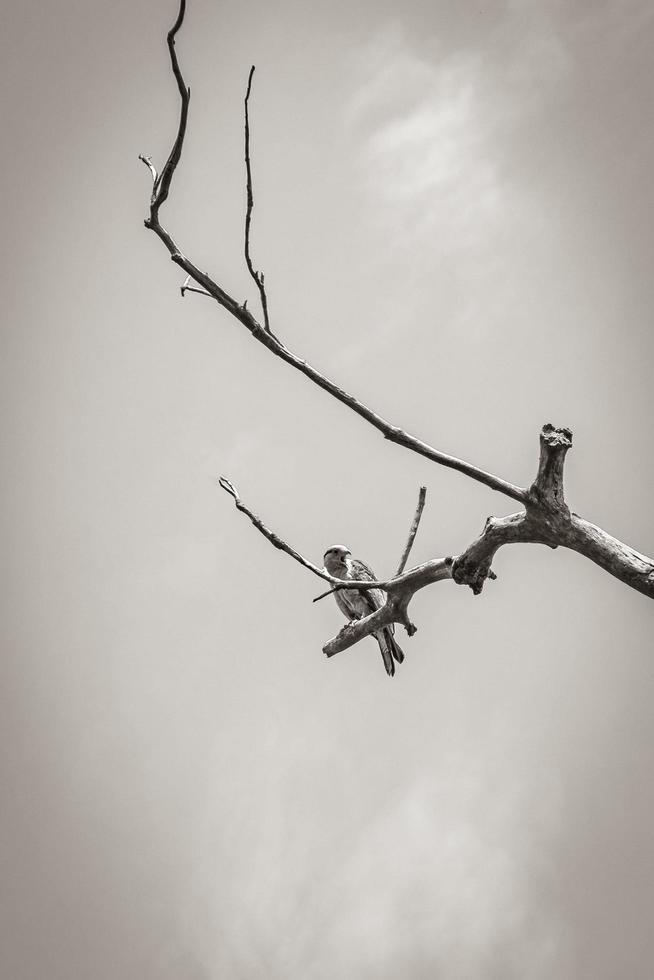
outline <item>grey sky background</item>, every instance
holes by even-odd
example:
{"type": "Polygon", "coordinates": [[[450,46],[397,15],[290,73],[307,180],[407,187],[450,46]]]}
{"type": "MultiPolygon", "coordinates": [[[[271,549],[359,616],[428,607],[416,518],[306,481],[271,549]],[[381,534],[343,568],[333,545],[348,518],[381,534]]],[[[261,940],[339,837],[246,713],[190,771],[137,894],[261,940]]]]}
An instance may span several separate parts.
{"type": "MultiPolygon", "coordinates": [[[[274,359],[206,299],[179,296],[180,275],[144,226],[150,181],[137,153],[166,159],[179,108],[163,42],[176,2],[24,2],[5,6],[3,32],[3,439],[2,878],[1,975],[12,980],[170,980],[382,978],[469,980],[646,980],[654,970],[654,732],[651,604],[576,555],[523,546],[498,555],[498,579],[479,598],[447,582],[418,595],[405,664],[389,682],[372,640],[327,662],[319,650],[342,622],[332,601],[311,604],[321,584],[263,540],[215,485],[225,473],[268,524],[315,561],[329,544],[343,542],[384,576],[397,566],[421,482],[430,489],[413,561],[461,551],[490,515],[514,510],[511,501],[388,444],[357,418],[274,359]]],[[[177,49],[193,94],[187,146],[163,219],[182,247],[233,294],[256,302],[243,262],[242,100],[249,65],[257,64],[252,109],[256,209],[252,251],[266,275],[274,327],[288,345],[384,415],[435,445],[525,485],[536,471],[539,427],[548,420],[575,430],[566,476],[570,506],[645,553],[654,553],[652,518],[654,120],[652,110],[654,17],[647,2],[218,3],[192,0],[177,49]]]]}

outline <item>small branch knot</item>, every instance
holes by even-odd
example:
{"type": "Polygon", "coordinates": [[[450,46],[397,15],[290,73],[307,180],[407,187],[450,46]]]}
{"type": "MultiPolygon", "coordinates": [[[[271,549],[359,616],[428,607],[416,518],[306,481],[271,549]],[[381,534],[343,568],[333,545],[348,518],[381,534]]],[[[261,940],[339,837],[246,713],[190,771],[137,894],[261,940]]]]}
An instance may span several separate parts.
{"type": "Polygon", "coordinates": [[[474,595],[480,595],[486,580],[496,578],[495,574],[491,571],[490,564],[492,557],[487,561],[477,562],[473,560],[467,559],[465,554],[454,560],[452,571],[452,577],[456,584],[465,585],[470,587],[474,595]]]}

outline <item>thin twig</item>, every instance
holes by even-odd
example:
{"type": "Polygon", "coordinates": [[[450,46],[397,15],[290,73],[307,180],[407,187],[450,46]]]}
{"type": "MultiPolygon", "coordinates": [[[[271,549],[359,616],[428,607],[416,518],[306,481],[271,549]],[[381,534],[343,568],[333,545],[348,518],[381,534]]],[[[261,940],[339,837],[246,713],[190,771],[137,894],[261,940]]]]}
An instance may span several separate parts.
{"type": "Polygon", "coordinates": [[[375,589],[388,590],[389,582],[377,581],[355,581],[343,580],[331,575],[308,560],[292,548],[264,524],[259,517],[255,514],[243,503],[235,486],[226,477],[219,477],[219,484],[233,499],[238,510],[247,515],[256,528],[277,548],[283,551],[314,574],[335,586],[334,592],[344,588],[364,591],[375,589]]]}
{"type": "MultiPolygon", "coordinates": [[[[494,577],[489,565],[498,547],[512,542],[529,541],[555,547],[563,546],[584,555],[614,576],[642,594],[654,598],[654,560],[638,553],[600,528],[570,512],[563,499],[561,481],[563,450],[570,447],[570,431],[545,425],[541,434],[541,464],[534,484],[528,489],[513,485],[465,461],[438,451],[388,422],[289,350],[270,330],[261,326],[248,310],[184,255],[173,238],[159,221],[159,208],[167,198],[172,178],[181,156],[187,121],[190,92],[183,79],[175,51],[175,37],[182,25],[186,7],[185,0],[180,0],[178,16],[167,38],[172,68],[181,98],[180,118],[176,138],[161,175],[155,179],[156,171],[148,157],[141,157],[155,180],[146,227],[155,232],[175,262],[247,329],[256,340],[381,432],[385,438],[519,501],[526,507],[525,513],[489,521],[481,537],[457,558],[434,559],[387,582],[361,582],[336,579],[317,568],[284,543],[241,503],[237,493],[229,481],[221,480],[221,486],[234,498],[236,505],[275,546],[282,549],[314,573],[336,587],[361,590],[380,588],[388,593],[386,605],[370,617],[376,630],[380,624],[378,617],[392,615],[411,632],[405,609],[413,593],[428,584],[450,577],[478,592],[486,579],[494,577]]],[[[363,620],[351,626],[347,643],[341,638],[328,645],[330,654],[355,642],[359,635],[372,627],[363,620]]],[[[251,70],[246,101],[249,97],[252,77],[251,70]]],[[[249,164],[249,127],[246,159],[249,164]]]]}
{"type": "MultiPolygon", "coordinates": [[[[396,578],[403,573],[417,532],[426,498],[426,487],[420,487],[418,502],[416,510],[410,530],[406,546],[401,560],[395,575],[396,578]]],[[[340,590],[337,588],[329,590],[314,598],[312,601],[314,603],[340,590]]]]}
{"type": "Polygon", "coordinates": [[[139,159],[147,166],[151,173],[153,180],[153,196],[154,194],[154,190],[156,187],[158,179],[158,175],[157,171],[152,162],[151,158],[146,156],[142,154],[139,154],[139,159]]]}
{"type": "Polygon", "coordinates": [[[178,87],[181,99],[180,116],[177,134],[167,161],[155,186],[153,203],[156,213],[168,197],[171,181],[181,156],[187,123],[190,98],[190,87],[186,86],[178,61],[175,49],[175,37],[182,25],[184,19],[186,6],[185,0],[181,0],[177,19],[167,35],[167,43],[171,61],[171,65],[178,87]]]}
{"type": "Polygon", "coordinates": [[[180,288],[182,298],[184,298],[186,292],[190,291],[202,295],[206,296],[213,299],[212,294],[203,289],[189,285],[192,277],[188,274],[183,284],[180,288]]]}
{"type": "Polygon", "coordinates": [[[191,292],[208,297],[213,299],[214,297],[208,292],[202,289],[190,286],[182,286],[180,289],[183,298],[186,292],[191,292]]]}
{"type": "Polygon", "coordinates": [[[283,551],[316,575],[329,581],[334,580],[328,574],[306,559],[282,540],[279,536],[272,531],[242,502],[237,490],[231,482],[224,477],[219,477],[219,482],[220,487],[232,496],[238,510],[247,515],[256,528],[277,548],[283,551]]]}
{"type": "Polygon", "coordinates": [[[418,503],[410,530],[407,542],[400,563],[396,572],[396,576],[401,575],[404,570],[415,539],[425,503],[427,488],[422,486],[419,491],[418,503]]]}
{"type": "Polygon", "coordinates": [[[314,598],[312,601],[314,603],[338,591],[339,590],[335,588],[329,590],[314,598]]]}
{"type": "Polygon", "coordinates": [[[245,223],[244,251],[247,267],[252,278],[257,286],[260,296],[264,320],[264,329],[270,334],[267,296],[264,283],[264,274],[255,270],[250,253],[250,228],[254,203],[250,153],[249,102],[255,66],[252,64],[249,74],[244,104],[245,155],[247,200],[245,223]]]}

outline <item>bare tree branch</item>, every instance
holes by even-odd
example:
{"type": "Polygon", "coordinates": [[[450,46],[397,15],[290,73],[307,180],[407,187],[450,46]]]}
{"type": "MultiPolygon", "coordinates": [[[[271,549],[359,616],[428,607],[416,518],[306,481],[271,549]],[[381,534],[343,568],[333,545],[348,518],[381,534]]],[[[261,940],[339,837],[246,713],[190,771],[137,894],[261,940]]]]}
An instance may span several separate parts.
{"type": "Polygon", "coordinates": [[[260,296],[264,320],[264,329],[270,334],[267,296],[264,283],[264,274],[254,269],[250,252],[250,230],[252,214],[254,204],[250,152],[249,101],[255,68],[254,64],[250,69],[244,105],[245,154],[247,202],[245,224],[245,231],[244,250],[246,263],[251,276],[257,286],[260,296]]]}
{"type": "MultiPolygon", "coordinates": [[[[417,531],[425,502],[426,494],[426,487],[421,487],[419,493],[419,497],[417,506],[413,521],[410,529],[409,536],[403,555],[395,575],[396,578],[401,575],[405,568],[417,531]]],[[[328,590],[313,599],[314,603],[334,593],[338,588],[328,590]]]]}
{"type": "MultiPolygon", "coordinates": [[[[322,649],[330,657],[352,646],[365,637],[392,623],[403,625],[411,637],[417,629],[409,618],[408,607],[415,592],[429,585],[452,578],[455,583],[469,586],[475,595],[480,594],[487,579],[496,578],[490,566],[500,546],[517,543],[539,543],[554,549],[563,546],[588,557],[614,576],[650,598],[654,598],[654,562],[625,545],[602,530],[569,511],[563,491],[563,467],[566,454],[573,442],[570,430],[546,424],[540,436],[541,449],[538,473],[530,491],[526,510],[500,518],[489,517],[480,536],[457,557],[436,558],[386,581],[370,582],[343,581],[335,579],[306,560],[275,535],[241,502],[235,489],[230,482],[221,478],[220,485],[235,498],[236,505],[275,546],[285,551],[315,574],[333,584],[332,592],[343,588],[352,589],[381,588],[387,596],[384,606],[365,618],[347,623],[322,649]]],[[[424,497],[423,487],[405,551],[407,557],[419,522],[424,497]]]]}
{"type": "Polygon", "coordinates": [[[654,561],[627,545],[597,526],[572,513],[567,534],[561,542],[563,546],[574,550],[588,558],[616,578],[647,597],[654,598],[654,561]]]}
{"type": "Polygon", "coordinates": [[[355,582],[339,579],[329,574],[326,570],[315,565],[296,551],[265,525],[262,520],[243,503],[235,486],[226,477],[219,477],[219,484],[234,500],[236,508],[247,516],[257,529],[278,549],[283,551],[314,574],[333,584],[335,588],[329,591],[337,591],[343,588],[365,591],[375,588],[385,590],[389,589],[389,582],[379,581],[367,581],[355,582]]]}
{"type": "Polygon", "coordinates": [[[241,500],[237,490],[231,482],[224,477],[219,477],[219,484],[221,488],[231,495],[238,510],[247,515],[256,528],[278,549],[283,551],[314,574],[331,582],[337,582],[329,574],[306,559],[298,552],[285,543],[281,538],[267,527],[256,514],[251,511],[241,500]]]}
{"type": "Polygon", "coordinates": [[[157,212],[168,196],[171,182],[182,152],[187,123],[190,98],[190,87],[186,87],[179,65],[175,48],[175,37],[182,25],[185,16],[186,0],[181,0],[177,18],[173,26],[167,34],[167,43],[171,61],[171,65],[178,87],[181,99],[180,116],[177,134],[168,158],[159,178],[155,183],[153,190],[153,203],[156,207],[157,212]]]}
{"type": "Polygon", "coordinates": [[[408,539],[403,554],[396,572],[396,576],[401,575],[405,568],[411,550],[413,545],[420,521],[425,502],[427,489],[425,486],[420,488],[418,502],[416,510],[410,530],[408,539]]]}
{"type": "Polygon", "coordinates": [[[174,74],[177,82],[181,100],[180,122],[177,135],[167,162],[153,190],[149,217],[145,221],[145,226],[156,234],[169,252],[172,261],[178,265],[248,330],[255,339],[266,347],[275,355],[306,376],[315,384],[368,422],[387,439],[441,465],[454,469],[479,482],[524,504],[527,496],[527,490],[517,486],[456,457],[441,452],[389,422],[333,382],[291,351],[250,313],[245,306],[240,304],[205,272],[201,271],[181,250],[171,235],[159,222],[159,209],[167,197],[175,170],[181,155],[187,120],[190,91],[186,86],[176,57],[174,39],[182,24],[185,11],[185,1],[181,0],[178,17],[168,36],[168,45],[174,74]]]}
{"type": "Polygon", "coordinates": [[[501,518],[489,517],[481,536],[456,558],[435,559],[385,582],[358,582],[337,580],[302,557],[269,529],[243,504],[233,485],[223,478],[219,483],[257,528],[273,544],[337,589],[383,589],[388,596],[385,605],[370,616],[348,625],[323,648],[329,656],[347,648],[366,635],[392,622],[404,625],[410,635],[416,630],[408,617],[408,603],[419,588],[452,577],[456,583],[469,585],[475,594],[480,593],[486,580],[495,577],[490,565],[498,549],[504,544],[533,541],[554,548],[561,546],[577,551],[635,590],[654,599],[654,562],[569,510],[563,491],[563,464],[573,439],[568,429],[545,425],[541,434],[541,453],[537,477],[528,489],[514,485],[467,462],[437,450],[398,427],[394,426],[289,350],[269,329],[263,275],[255,271],[249,252],[249,238],[253,201],[249,147],[248,105],[254,68],[250,72],[245,102],[246,171],[248,199],[245,240],[246,263],[260,290],[264,312],[264,325],[210,277],[185,256],[167,230],[160,223],[159,212],[168,195],[182,151],[187,122],[190,92],[184,81],[175,52],[175,39],[185,16],[185,0],[180,0],[179,13],[167,37],[172,68],[181,98],[179,127],[169,156],[160,175],[148,157],[141,157],[153,177],[150,213],[144,224],[160,238],[175,264],[179,265],[200,289],[186,285],[182,288],[209,294],[250,332],[254,339],[380,431],[385,438],[439,464],[456,470],[473,479],[520,502],[526,510],[501,518]]]}
{"type": "Polygon", "coordinates": [[[601,529],[570,511],[565,500],[563,478],[564,459],[572,444],[572,434],[569,429],[545,424],[540,435],[540,458],[537,476],[529,491],[526,511],[501,518],[489,517],[480,537],[461,555],[453,561],[453,578],[457,583],[469,585],[475,594],[481,592],[485,579],[491,576],[490,567],[496,551],[504,544],[532,542],[544,544],[551,548],[565,547],[588,558],[625,584],[650,598],[654,598],[654,560],[641,554],[601,529]]]}
{"type": "MultiPolygon", "coordinates": [[[[432,560],[414,568],[387,583],[387,600],[384,606],[365,618],[347,623],[338,634],[323,646],[323,652],[330,657],[351,647],[365,637],[392,623],[398,623],[405,628],[409,636],[413,636],[417,629],[408,616],[408,606],[416,592],[429,585],[451,579],[453,558],[447,557],[432,560]]],[[[348,587],[357,583],[348,583],[348,587]]]]}

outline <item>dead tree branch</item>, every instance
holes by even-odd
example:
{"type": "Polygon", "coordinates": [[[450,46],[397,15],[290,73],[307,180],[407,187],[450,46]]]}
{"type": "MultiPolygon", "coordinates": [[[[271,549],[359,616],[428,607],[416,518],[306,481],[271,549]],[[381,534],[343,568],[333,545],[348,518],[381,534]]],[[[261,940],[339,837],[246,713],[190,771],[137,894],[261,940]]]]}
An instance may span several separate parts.
{"type": "MultiPolygon", "coordinates": [[[[412,598],[419,590],[437,582],[452,578],[452,557],[431,560],[384,584],[388,599],[383,607],[365,618],[348,623],[340,630],[338,634],[323,646],[323,652],[330,657],[351,647],[365,637],[392,623],[397,623],[405,628],[409,636],[413,636],[418,629],[409,618],[408,607],[412,598]]],[[[359,583],[348,582],[347,587],[355,586],[359,583]]]]}
{"type": "Polygon", "coordinates": [[[408,539],[403,554],[396,572],[396,576],[401,575],[404,570],[415,539],[425,503],[427,488],[423,486],[419,491],[419,495],[417,507],[409,533],[408,539]]]}
{"type": "MultiPolygon", "coordinates": [[[[415,538],[425,502],[427,487],[421,487],[419,493],[419,497],[416,510],[410,530],[408,540],[403,553],[401,561],[395,574],[395,578],[401,575],[405,568],[415,538]]],[[[334,593],[339,588],[334,588],[324,592],[312,600],[314,603],[334,593]]]]}
{"type": "Polygon", "coordinates": [[[454,560],[453,577],[457,583],[469,585],[475,594],[481,592],[485,580],[489,577],[492,560],[500,546],[512,543],[540,543],[552,548],[565,547],[587,557],[619,580],[648,597],[654,598],[654,561],[636,551],[614,537],[569,510],[564,493],[563,470],[565,457],[572,444],[572,434],[569,429],[546,424],[540,435],[540,458],[537,476],[529,491],[526,510],[503,518],[489,517],[480,537],[454,560]]]}
{"type": "Polygon", "coordinates": [[[224,477],[220,477],[219,482],[220,487],[231,495],[234,500],[237,509],[248,516],[253,525],[278,549],[283,551],[314,574],[331,582],[337,581],[324,570],[317,567],[288,545],[276,534],[267,527],[256,514],[255,514],[242,502],[237,490],[231,482],[224,477]]]}
{"type": "MultiPolygon", "coordinates": [[[[365,637],[392,623],[404,626],[410,636],[417,631],[409,616],[409,603],[417,591],[436,582],[453,579],[455,583],[469,586],[475,595],[480,594],[487,579],[496,578],[491,566],[498,549],[505,545],[519,543],[538,543],[552,548],[565,547],[589,558],[618,579],[650,598],[654,598],[654,562],[571,512],[565,500],[563,481],[563,467],[566,454],[573,444],[570,430],[546,424],[540,436],[540,458],[537,476],[529,492],[529,500],[525,511],[498,518],[489,517],[480,536],[457,557],[436,558],[406,572],[398,572],[391,580],[363,583],[335,579],[302,557],[274,534],[243,504],[229,481],[221,479],[221,486],[234,497],[237,507],[248,515],[257,528],[277,547],[285,551],[315,574],[332,583],[332,592],[342,588],[380,588],[387,594],[385,606],[366,617],[347,624],[322,649],[330,657],[349,648],[365,637]]],[[[407,557],[419,522],[424,497],[422,488],[405,553],[407,557]]]]}
{"type": "Polygon", "coordinates": [[[185,16],[185,0],[181,0],[177,18],[167,37],[172,69],[180,93],[181,107],[177,134],[163,170],[158,174],[149,157],[141,156],[153,179],[149,216],[144,224],[160,238],[171,258],[189,277],[182,288],[210,295],[249,331],[254,339],[377,429],[385,438],[443,466],[449,467],[521,503],[525,510],[502,518],[489,517],[480,536],[455,558],[437,558],[407,572],[403,571],[416,533],[422,509],[420,502],[397,575],[387,582],[358,582],[337,580],[292,549],[243,504],[234,486],[222,477],[219,485],[233,497],[236,506],[275,547],[282,550],[335,589],[381,589],[388,595],[385,605],[367,617],[347,625],[323,648],[328,657],[348,648],[365,636],[393,622],[403,625],[411,635],[416,631],[408,616],[408,605],[415,592],[428,585],[450,578],[480,594],[486,579],[495,577],[491,567],[496,551],[505,544],[531,542],[577,551],[635,590],[654,599],[654,562],[569,510],[564,494],[563,471],[565,457],[573,442],[570,430],[546,424],[541,433],[540,461],[536,478],[528,489],[514,485],[467,462],[441,452],[390,423],[293,353],[270,331],[263,275],[255,270],[250,253],[250,227],[254,203],[249,146],[249,121],[248,108],[254,67],[250,72],[245,100],[245,148],[247,191],[245,254],[248,269],[258,287],[264,314],[264,326],[205,272],[201,271],[181,250],[160,221],[159,212],[170,191],[172,179],[181,158],[188,117],[190,91],[185,82],[176,56],[175,39],[185,16]],[[192,279],[199,289],[187,284],[192,279]]]}
{"type": "Polygon", "coordinates": [[[278,549],[283,551],[314,574],[335,586],[326,595],[343,588],[352,588],[365,591],[375,588],[388,590],[390,583],[382,581],[372,581],[352,582],[339,579],[329,574],[326,570],[315,565],[296,551],[265,525],[261,519],[243,503],[235,486],[226,477],[219,477],[219,484],[234,500],[236,508],[247,516],[255,527],[278,549]]]}
{"type": "Polygon", "coordinates": [[[240,304],[205,272],[201,271],[182,251],[168,231],[160,224],[159,211],[167,197],[176,168],[180,160],[187,123],[190,92],[184,81],[175,52],[175,37],[183,22],[185,10],[185,0],[181,0],[178,17],[167,37],[173,71],[181,97],[181,107],[179,127],[171,152],[160,177],[155,181],[151,198],[150,213],[144,225],[156,234],[169,252],[172,261],[178,265],[200,286],[248,330],[254,339],[261,343],[276,356],[303,374],[319,387],[364,419],[381,433],[387,440],[412,451],[441,465],[454,469],[479,482],[524,504],[526,500],[527,490],[502,479],[470,463],[435,449],[426,443],[389,422],[333,382],[291,351],[250,313],[244,304],[240,304]]]}

